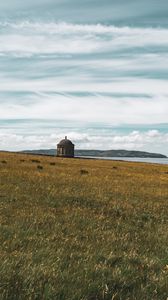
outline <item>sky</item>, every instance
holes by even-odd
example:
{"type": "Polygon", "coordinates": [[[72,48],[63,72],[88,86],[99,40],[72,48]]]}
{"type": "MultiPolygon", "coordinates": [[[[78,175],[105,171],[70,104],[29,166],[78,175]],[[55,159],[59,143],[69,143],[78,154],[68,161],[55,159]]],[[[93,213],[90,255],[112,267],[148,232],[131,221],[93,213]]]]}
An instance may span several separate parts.
{"type": "Polygon", "coordinates": [[[30,149],[44,149],[55,148],[57,143],[66,135],[73,141],[78,149],[119,149],[138,150],[162,153],[168,155],[168,20],[167,16],[168,6],[167,0],[88,0],[38,0],[34,1],[10,0],[0,1],[0,149],[16,151],[30,149]]]}

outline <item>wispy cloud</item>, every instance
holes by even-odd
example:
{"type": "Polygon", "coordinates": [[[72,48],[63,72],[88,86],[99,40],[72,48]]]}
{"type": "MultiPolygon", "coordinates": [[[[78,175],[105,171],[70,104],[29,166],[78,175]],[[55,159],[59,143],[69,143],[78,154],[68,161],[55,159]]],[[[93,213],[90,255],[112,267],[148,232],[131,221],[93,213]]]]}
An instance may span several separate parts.
{"type": "Polygon", "coordinates": [[[158,102],[158,97],[144,98],[146,97],[119,97],[97,94],[84,95],[82,98],[76,95],[66,94],[52,94],[40,93],[38,94],[30,95],[30,103],[27,98],[26,103],[17,100],[8,102],[1,103],[0,119],[4,117],[9,118],[38,118],[38,117],[46,119],[51,118],[60,119],[60,120],[64,119],[72,121],[95,122],[99,119],[99,122],[107,122],[111,124],[118,124],[122,123],[131,124],[137,123],[141,124],[146,123],[150,124],[153,123],[158,123],[167,122],[168,108],[168,104],[167,97],[160,96],[158,102]]]}
{"type": "MultiPolygon", "coordinates": [[[[124,26],[117,26],[98,24],[76,24],[64,22],[27,21],[0,22],[0,118],[18,119],[22,118],[66,120],[71,123],[79,121],[84,123],[91,122],[98,122],[112,124],[158,124],[167,122],[168,110],[168,86],[167,82],[168,68],[168,28],[143,28],[124,26]]],[[[106,136],[106,131],[101,134],[77,131],[66,128],[65,132],[60,129],[55,128],[55,134],[48,131],[47,135],[42,134],[1,132],[0,147],[6,149],[12,145],[16,145],[16,149],[50,147],[54,147],[57,139],[68,133],[73,140],[82,148],[102,148],[105,144],[107,149],[113,148],[142,149],[151,150],[150,147],[157,150],[157,143],[165,149],[168,144],[167,132],[160,132],[157,128],[153,131],[147,130],[143,132],[133,130],[128,133],[117,133],[106,136]]]]}
{"type": "Polygon", "coordinates": [[[31,0],[27,1],[15,0],[0,1],[0,16],[6,16],[6,18],[13,17],[22,18],[22,17],[38,19],[50,19],[73,22],[91,23],[101,22],[110,23],[129,24],[133,26],[137,24],[152,26],[168,24],[167,21],[167,11],[168,5],[166,0],[161,0],[157,1],[151,0],[146,1],[144,0],[136,0],[132,1],[128,0],[94,0],[90,1],[86,0],[85,1],[79,0],[37,0],[35,1],[31,0]]]}
{"type": "Polygon", "coordinates": [[[3,33],[0,37],[0,52],[4,54],[25,54],[26,56],[29,54],[33,55],[42,54],[87,54],[103,52],[124,51],[133,47],[142,49],[145,47],[168,47],[168,29],[139,28],[121,27],[108,26],[97,24],[99,25],[81,25],[62,23],[36,23],[25,22],[21,23],[1,23],[0,26],[3,33]]]}
{"type": "Polygon", "coordinates": [[[114,79],[109,80],[106,82],[100,82],[93,78],[91,80],[89,76],[84,76],[80,75],[79,78],[76,73],[76,77],[68,77],[36,79],[26,80],[28,79],[21,79],[5,78],[1,77],[0,91],[5,91],[40,92],[56,92],[61,93],[80,92],[101,93],[105,92],[109,93],[134,94],[138,94],[142,95],[145,93],[149,95],[156,95],[156,97],[161,97],[165,95],[167,97],[168,93],[168,89],[167,80],[144,79],[140,79],[131,77],[126,78],[122,77],[114,79]]]}

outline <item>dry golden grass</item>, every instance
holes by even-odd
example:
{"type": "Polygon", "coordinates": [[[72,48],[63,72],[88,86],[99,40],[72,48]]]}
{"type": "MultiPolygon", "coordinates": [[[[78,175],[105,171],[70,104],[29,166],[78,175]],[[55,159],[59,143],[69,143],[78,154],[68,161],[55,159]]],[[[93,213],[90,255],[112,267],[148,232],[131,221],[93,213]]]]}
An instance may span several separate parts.
{"type": "Polygon", "coordinates": [[[19,154],[5,153],[0,153],[0,208],[1,212],[0,243],[0,299],[22,300],[26,299],[81,300],[134,300],[167,300],[168,294],[168,166],[124,162],[78,159],[67,159],[19,154]]]}

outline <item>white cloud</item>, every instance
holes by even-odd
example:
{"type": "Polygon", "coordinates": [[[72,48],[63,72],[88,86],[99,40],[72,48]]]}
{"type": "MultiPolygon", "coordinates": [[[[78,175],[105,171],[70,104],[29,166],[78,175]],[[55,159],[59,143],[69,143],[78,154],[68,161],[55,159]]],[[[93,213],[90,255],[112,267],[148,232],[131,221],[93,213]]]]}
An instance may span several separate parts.
{"type": "Polygon", "coordinates": [[[26,135],[5,133],[1,132],[0,135],[0,148],[3,150],[12,150],[35,149],[47,149],[56,148],[57,144],[63,136],[67,134],[70,139],[72,139],[78,149],[103,149],[105,150],[116,149],[141,150],[161,152],[164,150],[166,145],[168,145],[168,133],[164,133],[156,130],[150,130],[142,132],[138,131],[133,131],[126,135],[122,134],[116,136],[115,132],[111,132],[111,134],[105,135],[89,134],[89,132],[84,133],[80,133],[76,131],[69,131],[68,132],[66,128],[60,135],[60,130],[55,130],[55,134],[43,135],[30,135],[26,135]],[[157,149],[154,145],[158,142],[159,146],[157,149]],[[158,133],[156,134],[151,134],[152,132],[158,133]]]}
{"type": "Polygon", "coordinates": [[[167,33],[167,29],[161,28],[139,28],[124,26],[126,27],[118,27],[110,25],[109,26],[100,24],[93,25],[91,24],[75,24],[62,22],[58,23],[52,23],[54,22],[49,23],[33,22],[26,21],[22,22],[13,23],[9,22],[1,22],[0,25],[3,28],[18,30],[25,30],[25,31],[30,33],[30,32],[34,33],[38,32],[40,33],[55,34],[65,34],[69,35],[71,33],[76,33],[80,34],[82,33],[86,34],[90,33],[97,34],[113,34],[130,35],[134,34],[135,35],[141,34],[145,35],[145,34],[149,36],[149,35],[154,34],[161,35],[162,33],[166,34],[167,33]]]}
{"type": "Polygon", "coordinates": [[[36,78],[32,79],[13,78],[2,76],[0,76],[1,85],[0,86],[0,92],[6,91],[27,92],[39,92],[37,91],[46,92],[55,92],[62,93],[77,92],[100,93],[106,92],[107,93],[115,93],[128,94],[153,95],[154,97],[168,95],[168,87],[167,80],[163,79],[158,79],[127,77],[110,78],[106,81],[101,80],[99,81],[95,76],[95,78],[88,74],[84,75],[76,72],[76,75],[72,76],[61,76],[53,78],[48,78],[40,79],[36,78]]]}
{"type": "Polygon", "coordinates": [[[13,103],[9,102],[1,104],[0,118],[22,118],[30,119],[29,118],[55,119],[60,120],[80,121],[87,122],[106,122],[110,124],[133,124],[137,123],[141,124],[145,123],[147,124],[167,122],[168,108],[168,104],[167,97],[163,96],[147,98],[140,97],[136,98],[122,97],[120,98],[112,96],[103,96],[98,94],[94,94],[81,97],[68,94],[55,94],[51,95],[46,93],[40,93],[30,97],[30,103],[24,104],[24,102],[17,101],[13,103]]]}
{"type": "MultiPolygon", "coordinates": [[[[0,79],[0,118],[33,118],[65,120],[69,121],[98,122],[113,124],[150,124],[167,123],[168,109],[168,85],[167,81],[168,57],[167,53],[168,47],[168,29],[119,27],[100,25],[79,25],[63,23],[41,23],[21,22],[19,23],[0,23],[0,58],[1,62],[0,79]],[[18,96],[19,92],[24,97],[18,96]]],[[[148,149],[146,148],[157,149],[157,144],[165,149],[165,145],[168,141],[166,134],[161,134],[157,129],[143,133],[135,130],[129,134],[112,134],[110,138],[105,135],[80,134],[75,131],[69,131],[70,136],[81,148],[107,148],[148,149]]],[[[14,147],[18,149],[54,147],[57,139],[62,137],[62,131],[60,137],[59,132],[54,136],[48,132],[48,136],[41,134],[32,134],[24,135],[17,133],[1,133],[0,145],[7,150],[14,147]]]]}
{"type": "Polygon", "coordinates": [[[93,25],[82,25],[62,23],[32,23],[28,22],[16,23],[9,23],[0,23],[2,33],[0,37],[0,53],[15,54],[25,53],[26,56],[28,53],[35,54],[75,54],[79,53],[88,54],[88,53],[120,51],[128,48],[137,47],[143,48],[146,47],[168,47],[168,29],[141,28],[119,27],[100,25],[101,24],[93,25]]]}

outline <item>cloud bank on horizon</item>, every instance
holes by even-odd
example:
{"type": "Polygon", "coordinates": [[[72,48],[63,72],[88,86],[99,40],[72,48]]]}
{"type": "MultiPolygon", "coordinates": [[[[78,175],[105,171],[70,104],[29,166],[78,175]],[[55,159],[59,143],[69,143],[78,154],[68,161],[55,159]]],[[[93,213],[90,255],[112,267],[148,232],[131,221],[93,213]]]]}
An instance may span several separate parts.
{"type": "Polygon", "coordinates": [[[0,119],[1,137],[0,148],[5,150],[43,147],[48,148],[60,139],[60,134],[69,134],[79,148],[125,148],[160,152],[168,154],[168,80],[168,21],[166,14],[168,7],[166,0],[149,0],[147,5],[146,1],[108,0],[103,1],[57,0],[38,0],[25,3],[19,0],[0,2],[0,119]],[[46,133],[42,135],[39,126],[34,130],[28,133],[26,120],[32,119],[42,127],[41,118],[46,133]],[[19,126],[15,127],[16,119],[20,119],[19,126]],[[50,125],[45,125],[50,120],[50,125]],[[124,128],[129,128],[126,133],[124,128]],[[68,122],[69,126],[64,126],[68,122]]]}

